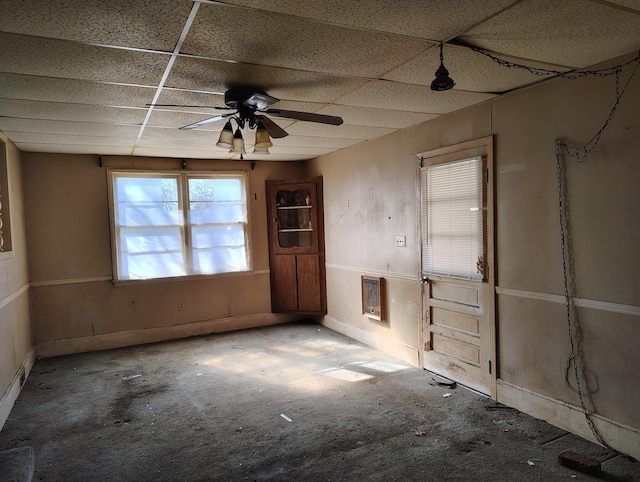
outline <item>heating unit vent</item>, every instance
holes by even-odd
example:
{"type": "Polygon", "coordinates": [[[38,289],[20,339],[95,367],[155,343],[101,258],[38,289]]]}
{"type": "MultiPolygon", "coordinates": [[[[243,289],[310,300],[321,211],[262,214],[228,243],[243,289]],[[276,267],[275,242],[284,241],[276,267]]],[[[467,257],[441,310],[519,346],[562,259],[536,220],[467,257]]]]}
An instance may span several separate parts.
{"type": "Polygon", "coordinates": [[[364,315],[372,319],[380,321],[385,321],[386,304],[385,289],[385,279],[375,277],[361,276],[362,290],[362,311],[364,315]]]}

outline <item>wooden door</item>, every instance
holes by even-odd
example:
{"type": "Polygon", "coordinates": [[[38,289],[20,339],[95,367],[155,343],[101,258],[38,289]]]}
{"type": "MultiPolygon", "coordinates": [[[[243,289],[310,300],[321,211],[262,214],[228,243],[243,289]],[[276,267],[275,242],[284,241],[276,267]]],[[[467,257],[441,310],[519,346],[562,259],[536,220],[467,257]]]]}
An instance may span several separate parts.
{"type": "MultiPolygon", "coordinates": [[[[482,209],[482,250],[477,259],[478,279],[465,279],[454,276],[446,276],[425,272],[424,262],[422,276],[423,284],[422,357],[424,368],[488,395],[495,397],[496,372],[495,367],[495,288],[493,258],[493,209],[492,138],[488,137],[462,144],[419,154],[422,168],[453,163],[475,156],[482,158],[482,206],[474,209],[482,209]]],[[[423,230],[423,260],[425,255],[425,235],[423,230]]],[[[425,188],[424,183],[420,189],[424,195],[425,188]]],[[[426,209],[423,195],[422,210],[426,209]]],[[[425,217],[423,211],[422,221],[424,229],[425,217]]]]}
{"type": "Polygon", "coordinates": [[[429,276],[424,286],[424,304],[425,308],[423,323],[424,353],[424,368],[491,396],[493,372],[490,337],[492,318],[488,309],[491,304],[489,298],[489,290],[486,281],[452,280],[440,277],[429,276]]]}

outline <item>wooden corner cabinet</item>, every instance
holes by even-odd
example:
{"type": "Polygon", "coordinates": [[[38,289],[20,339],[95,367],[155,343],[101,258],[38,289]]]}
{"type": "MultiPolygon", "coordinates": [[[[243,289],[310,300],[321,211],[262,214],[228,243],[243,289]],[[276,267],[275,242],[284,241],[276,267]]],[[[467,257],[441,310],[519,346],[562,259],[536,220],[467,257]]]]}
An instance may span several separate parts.
{"type": "Polygon", "coordinates": [[[322,178],[317,177],[304,180],[266,181],[268,227],[272,312],[317,315],[326,314],[325,262],[324,257],[324,228],[322,178]]]}

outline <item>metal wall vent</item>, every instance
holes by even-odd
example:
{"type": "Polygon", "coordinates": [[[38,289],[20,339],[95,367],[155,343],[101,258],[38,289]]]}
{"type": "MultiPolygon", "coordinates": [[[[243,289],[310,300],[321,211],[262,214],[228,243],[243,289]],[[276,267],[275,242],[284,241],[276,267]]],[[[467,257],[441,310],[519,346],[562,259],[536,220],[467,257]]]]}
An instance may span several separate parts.
{"type": "Polygon", "coordinates": [[[386,321],[386,307],[385,284],[385,280],[384,278],[361,276],[362,294],[362,314],[374,320],[382,321],[386,321]]]}

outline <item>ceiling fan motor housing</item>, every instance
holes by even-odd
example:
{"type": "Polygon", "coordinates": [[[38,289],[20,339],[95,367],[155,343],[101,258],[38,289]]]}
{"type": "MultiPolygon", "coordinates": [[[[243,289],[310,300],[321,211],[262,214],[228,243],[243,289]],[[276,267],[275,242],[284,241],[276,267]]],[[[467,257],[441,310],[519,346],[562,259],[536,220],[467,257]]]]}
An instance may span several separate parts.
{"type": "Polygon", "coordinates": [[[225,105],[231,108],[237,109],[244,105],[244,102],[251,98],[255,94],[262,94],[266,95],[266,93],[261,91],[260,90],[250,86],[238,86],[228,89],[225,93],[225,105]]]}

